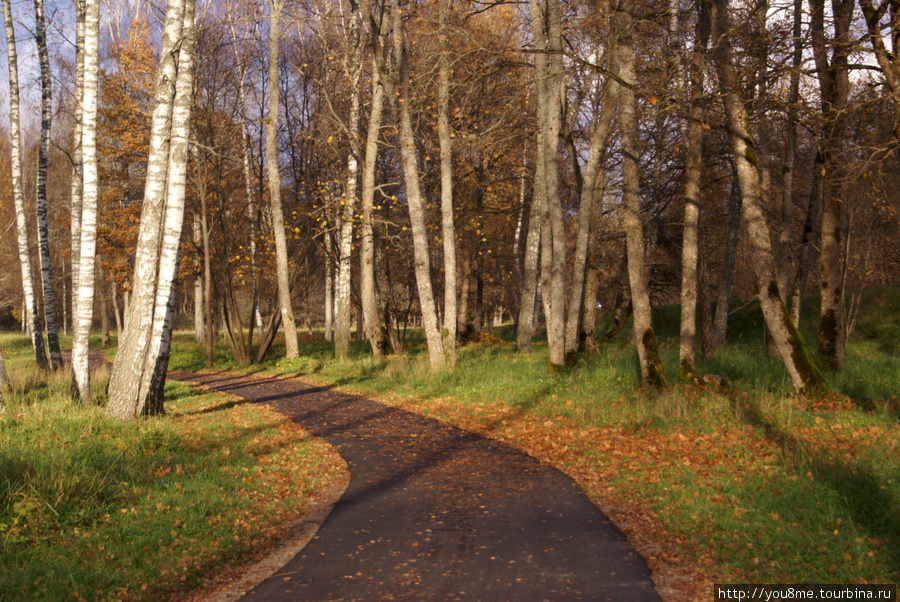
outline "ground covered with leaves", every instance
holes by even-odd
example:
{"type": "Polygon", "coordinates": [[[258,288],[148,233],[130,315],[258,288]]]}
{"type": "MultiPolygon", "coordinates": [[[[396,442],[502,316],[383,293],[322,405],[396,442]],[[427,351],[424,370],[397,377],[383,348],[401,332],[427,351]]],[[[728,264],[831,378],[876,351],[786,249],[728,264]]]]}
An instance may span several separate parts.
{"type": "Polygon", "coordinates": [[[198,587],[212,569],[240,561],[245,553],[280,537],[284,524],[303,514],[313,495],[344,479],[344,463],[328,445],[310,437],[287,419],[263,407],[170,381],[167,387],[167,416],[126,423],[104,419],[101,408],[74,408],[57,389],[66,385],[64,377],[51,377],[49,384],[14,366],[11,375],[15,390],[6,396],[7,412],[0,416],[0,599],[148,599],[172,598],[198,587]]]}

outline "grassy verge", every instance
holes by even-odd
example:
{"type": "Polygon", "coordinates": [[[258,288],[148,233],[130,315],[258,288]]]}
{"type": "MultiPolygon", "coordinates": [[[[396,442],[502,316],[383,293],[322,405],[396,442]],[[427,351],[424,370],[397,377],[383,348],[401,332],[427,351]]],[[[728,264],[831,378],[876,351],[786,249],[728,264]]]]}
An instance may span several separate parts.
{"type": "MultiPolygon", "coordinates": [[[[624,340],[608,345],[597,356],[581,358],[571,370],[561,373],[548,370],[546,347],[539,344],[531,355],[516,354],[509,325],[460,350],[457,370],[431,374],[422,353],[370,360],[364,343],[356,343],[351,361],[332,362],[330,343],[305,335],[300,359],[276,359],[250,370],[301,376],[433,416],[505,441],[572,474],[592,498],[616,520],[647,559],[671,599],[707,597],[713,581],[897,583],[900,578],[900,406],[900,354],[891,336],[900,330],[900,294],[884,290],[869,302],[870,312],[861,318],[856,339],[847,349],[844,372],[828,376],[839,395],[810,408],[790,396],[790,384],[778,359],[766,357],[761,345],[762,323],[757,309],[750,305],[733,315],[728,345],[719,351],[715,360],[698,362],[702,372],[724,375],[730,386],[716,391],[679,386],[655,393],[639,392],[635,352],[624,340]]],[[[663,360],[673,381],[677,362],[677,309],[663,308],[657,317],[663,360]]],[[[182,367],[202,367],[202,352],[184,341],[174,361],[182,367]]],[[[216,361],[229,364],[224,348],[216,361]]]]}
{"type": "MultiPolygon", "coordinates": [[[[47,375],[35,372],[28,341],[22,336],[4,335],[0,336],[14,390],[5,396],[7,411],[0,416],[0,599],[96,599],[165,599],[197,587],[211,568],[239,560],[241,554],[277,536],[277,527],[301,515],[314,493],[340,480],[345,467],[335,452],[280,416],[261,407],[174,382],[167,384],[167,416],[128,423],[106,420],[100,407],[84,409],[67,402],[68,374],[47,375]]],[[[95,396],[102,401],[107,375],[103,369],[93,373],[95,396]]]]}

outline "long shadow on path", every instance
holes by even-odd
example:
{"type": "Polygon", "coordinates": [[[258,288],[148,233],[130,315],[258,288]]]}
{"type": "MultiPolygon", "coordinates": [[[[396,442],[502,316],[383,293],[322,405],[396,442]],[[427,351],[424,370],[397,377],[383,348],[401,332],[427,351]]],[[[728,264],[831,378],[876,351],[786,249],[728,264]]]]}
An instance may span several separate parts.
{"type": "Polygon", "coordinates": [[[571,599],[632,601],[659,600],[644,561],[568,476],[507,446],[417,414],[295,380],[251,377],[227,374],[180,374],[171,377],[194,381],[253,401],[264,402],[335,446],[350,468],[350,485],[312,541],[283,568],[244,597],[250,600],[548,600],[571,599]]]}

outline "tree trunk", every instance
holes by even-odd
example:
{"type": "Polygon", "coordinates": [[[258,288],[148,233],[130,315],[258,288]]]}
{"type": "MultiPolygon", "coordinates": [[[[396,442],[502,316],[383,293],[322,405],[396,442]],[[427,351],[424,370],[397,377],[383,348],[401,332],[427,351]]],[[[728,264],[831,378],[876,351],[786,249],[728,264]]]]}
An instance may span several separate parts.
{"type": "Polygon", "coordinates": [[[740,231],[741,212],[743,200],[738,177],[735,175],[732,182],[729,195],[727,225],[722,273],[718,292],[713,325],[714,329],[714,345],[706,359],[712,359],[716,347],[722,346],[726,342],[728,315],[729,317],[731,294],[737,253],[738,239],[740,231]]]}
{"type": "Polygon", "coordinates": [[[45,31],[43,7],[43,0],[35,0],[35,39],[38,50],[41,78],[41,133],[38,157],[37,192],[36,207],[39,257],[43,294],[44,319],[47,332],[47,342],[51,370],[58,370],[62,365],[62,358],[59,343],[49,244],[47,194],[47,163],[50,150],[51,121],[52,115],[51,77],[45,31]]]}
{"type": "Polygon", "coordinates": [[[762,207],[761,189],[756,163],[756,151],[748,127],[749,119],[739,92],[729,36],[728,0],[715,0],[712,5],[713,15],[715,58],[722,94],[724,98],[727,123],[743,198],[743,213],[754,258],[755,282],[763,316],[790,377],[796,393],[802,398],[821,395],[828,391],[828,386],[809,354],[804,341],[791,320],[787,309],[780,295],[768,227],[762,207]]]}
{"type": "Polygon", "coordinates": [[[546,271],[544,266],[549,267],[549,273],[541,274],[548,286],[543,287],[546,307],[550,310],[546,312],[547,334],[550,364],[561,368],[565,363],[565,276],[566,236],[559,190],[557,155],[560,127],[560,106],[563,90],[561,44],[561,20],[558,0],[552,0],[542,3],[537,0],[529,0],[532,30],[538,52],[535,58],[539,144],[544,148],[539,157],[544,162],[542,183],[547,221],[542,228],[542,272],[546,271]]]}
{"type": "Polygon", "coordinates": [[[850,30],[855,4],[854,0],[836,0],[832,2],[834,38],[829,44],[825,38],[824,0],[810,1],[812,47],[822,102],[821,110],[824,120],[822,148],[825,185],[821,215],[820,270],[821,283],[820,298],[820,322],[818,340],[818,359],[825,368],[839,370],[842,366],[845,324],[841,281],[842,267],[842,223],[843,179],[846,175],[842,155],[844,143],[844,113],[848,103],[850,88],[849,73],[847,68],[848,56],[851,49],[850,30]],[[832,58],[828,59],[827,46],[832,47],[832,58]]]}
{"type": "MultiPolygon", "coordinates": [[[[97,148],[97,130],[99,63],[99,0],[84,0],[83,95],[80,104],[82,108],[81,146],[83,155],[83,194],[80,229],[78,278],[74,280],[78,285],[77,292],[73,290],[74,307],[77,311],[73,316],[72,359],[72,369],[75,385],[75,394],[86,406],[92,403],[90,384],[89,359],[89,337],[92,324],[95,290],[96,246],[99,205],[99,182],[97,148]]],[[[108,345],[108,317],[104,325],[108,345]]]]}
{"type": "MultiPolygon", "coordinates": [[[[123,334],[110,378],[107,416],[123,419],[131,419],[141,415],[162,410],[160,399],[152,399],[151,395],[161,392],[160,354],[166,348],[163,340],[153,340],[153,334],[166,335],[166,316],[158,316],[162,272],[174,273],[170,232],[175,228],[169,218],[174,218],[180,204],[183,211],[184,196],[168,198],[179,185],[183,191],[184,182],[167,182],[169,171],[181,169],[180,163],[186,161],[187,123],[172,131],[175,115],[182,121],[189,116],[191,83],[190,67],[193,41],[193,0],[171,0],[167,6],[160,53],[160,65],[153,105],[146,184],[137,246],[131,298],[128,303],[123,334]],[[167,262],[161,265],[162,246],[167,262]],[[172,109],[177,102],[178,112],[172,109]],[[170,155],[175,156],[171,165],[170,155]]],[[[170,295],[166,295],[163,305],[167,314],[170,295]]],[[[167,293],[172,291],[169,279],[167,293]]]]}
{"type": "Polygon", "coordinates": [[[395,94],[393,81],[385,78],[388,88],[387,92],[399,120],[401,156],[413,242],[414,268],[421,312],[428,350],[429,364],[433,370],[444,367],[445,363],[441,333],[438,323],[432,287],[428,242],[417,161],[417,151],[409,109],[408,70],[400,10],[398,0],[391,0],[394,57],[399,79],[395,94]]]}
{"type": "Polygon", "coordinates": [[[450,61],[447,30],[447,22],[450,5],[450,0],[439,0],[439,30],[438,35],[441,47],[439,63],[438,104],[438,131],[440,150],[442,230],[444,261],[444,326],[443,330],[444,348],[450,367],[456,366],[457,306],[457,285],[456,234],[454,222],[452,174],[452,146],[449,119],[450,61]]]}
{"type": "Polygon", "coordinates": [[[632,43],[632,21],[629,4],[621,0],[617,4],[613,18],[615,23],[617,72],[623,83],[617,85],[619,124],[622,140],[624,221],[629,279],[633,311],[633,330],[639,358],[642,387],[663,387],[666,382],[659,356],[656,338],[652,328],[650,302],[645,264],[645,250],[643,226],[640,214],[639,159],[640,153],[637,142],[637,125],[636,102],[634,90],[635,76],[632,43]]]}
{"type": "Polygon", "coordinates": [[[351,0],[351,14],[349,26],[349,39],[351,51],[347,68],[351,101],[348,129],[350,151],[347,161],[347,177],[345,191],[341,201],[340,222],[341,233],[339,250],[337,300],[337,319],[334,350],[336,359],[347,359],[349,355],[351,334],[351,280],[353,229],[354,212],[359,171],[359,157],[361,152],[359,137],[360,101],[359,83],[363,61],[361,26],[362,17],[359,2],[351,0]]]}
{"type": "Polygon", "coordinates": [[[74,0],[76,21],[75,68],[74,112],[72,157],[73,169],[70,195],[71,271],[72,294],[71,299],[71,315],[74,322],[77,311],[78,272],[80,264],[81,226],[83,199],[83,162],[82,139],[84,67],[85,5],[85,0],[74,0]]]}
{"type": "Polygon", "coordinates": [[[383,111],[384,89],[381,83],[379,71],[373,58],[372,81],[372,100],[367,132],[365,155],[362,174],[361,195],[362,220],[361,227],[360,274],[361,301],[367,337],[370,343],[374,357],[381,357],[384,345],[384,339],[381,320],[379,316],[375,284],[375,255],[372,216],[374,201],[375,175],[378,153],[378,145],[383,111]]]}
{"type": "Polygon", "coordinates": [[[19,123],[19,99],[17,57],[13,24],[9,0],[2,0],[2,6],[7,44],[9,84],[10,90],[9,113],[10,128],[12,191],[15,205],[17,242],[24,300],[23,315],[23,326],[29,325],[36,362],[39,368],[44,369],[48,366],[48,362],[38,312],[34,291],[34,282],[28,238],[28,232],[22,181],[19,123]]]}
{"type": "MultiPolygon", "coordinates": [[[[575,254],[573,264],[572,285],[565,339],[566,343],[565,350],[567,354],[577,351],[579,343],[579,333],[582,329],[583,319],[595,319],[595,309],[587,310],[588,301],[595,305],[596,273],[592,279],[591,286],[587,286],[585,273],[593,228],[599,228],[599,221],[593,209],[597,183],[604,179],[602,163],[605,158],[608,137],[615,111],[615,103],[613,95],[607,93],[601,101],[602,105],[599,115],[595,119],[592,129],[588,159],[585,167],[580,201],[575,254]]],[[[589,330],[593,333],[594,328],[590,325],[589,330]]],[[[606,88],[612,87],[608,82],[606,88]]]]}
{"type": "Polygon", "coordinates": [[[270,16],[268,80],[269,96],[269,112],[266,124],[266,161],[268,174],[273,233],[275,238],[278,291],[279,304],[285,333],[286,355],[288,359],[296,358],[299,354],[296,328],[291,301],[287,247],[281,198],[281,183],[277,157],[277,125],[279,110],[279,78],[278,67],[279,57],[280,19],[285,0],[269,0],[270,16]]]}
{"type": "Polygon", "coordinates": [[[687,158],[685,170],[685,210],[682,258],[681,315],[679,354],[679,381],[683,383],[698,382],[702,380],[695,367],[696,320],[699,283],[698,272],[699,250],[699,231],[701,200],[700,188],[703,152],[703,119],[705,111],[703,95],[703,75],[706,49],[710,30],[708,4],[699,3],[701,13],[697,26],[695,47],[688,66],[691,89],[691,111],[687,126],[687,158]]]}

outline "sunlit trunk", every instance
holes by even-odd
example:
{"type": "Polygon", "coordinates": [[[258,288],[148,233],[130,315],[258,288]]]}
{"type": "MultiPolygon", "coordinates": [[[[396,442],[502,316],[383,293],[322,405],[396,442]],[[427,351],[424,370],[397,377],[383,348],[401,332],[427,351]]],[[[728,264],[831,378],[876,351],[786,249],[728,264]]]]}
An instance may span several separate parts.
{"type": "MultiPolygon", "coordinates": [[[[77,283],[77,289],[73,291],[74,303],[72,349],[72,370],[76,387],[75,393],[85,405],[91,403],[89,360],[89,339],[92,322],[95,291],[96,246],[99,203],[99,181],[97,147],[98,82],[99,78],[99,0],[85,0],[83,68],[81,143],[83,159],[83,193],[80,229],[78,278],[72,280],[77,283]]],[[[108,339],[108,319],[106,329],[108,339]]]]}
{"type": "Polygon", "coordinates": [[[14,31],[9,0],[2,0],[2,6],[7,44],[9,87],[9,110],[11,153],[12,190],[16,216],[16,232],[24,300],[23,315],[23,327],[30,326],[31,339],[37,365],[41,368],[46,368],[48,364],[42,331],[40,325],[34,290],[34,281],[28,239],[27,221],[22,183],[19,119],[18,65],[14,31]]]}
{"type": "Polygon", "coordinates": [[[269,0],[270,16],[268,77],[269,101],[269,112],[266,124],[266,157],[272,217],[272,226],[275,242],[277,276],[279,305],[285,334],[286,354],[287,359],[296,358],[299,354],[296,328],[291,300],[287,248],[281,197],[281,183],[277,152],[277,125],[279,110],[279,75],[278,71],[279,53],[279,42],[281,35],[280,19],[285,0],[269,0]]]}

